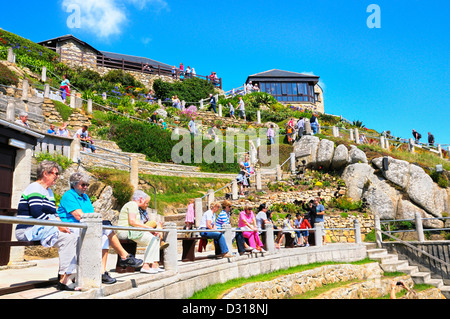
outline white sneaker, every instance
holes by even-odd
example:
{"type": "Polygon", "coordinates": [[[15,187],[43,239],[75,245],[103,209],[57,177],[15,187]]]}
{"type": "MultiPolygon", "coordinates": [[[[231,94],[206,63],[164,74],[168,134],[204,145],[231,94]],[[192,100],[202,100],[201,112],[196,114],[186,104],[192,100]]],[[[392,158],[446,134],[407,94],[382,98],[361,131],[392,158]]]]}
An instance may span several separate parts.
{"type": "Polygon", "coordinates": [[[254,253],[258,253],[260,251],[256,249],[254,249],[250,252],[254,253]]]}
{"type": "Polygon", "coordinates": [[[158,269],[153,268],[147,269],[141,268],[140,272],[143,273],[151,274],[155,274],[158,273],[158,269]]]}
{"type": "Polygon", "coordinates": [[[165,269],[163,268],[156,268],[157,272],[165,272],[165,269]]]}
{"type": "Polygon", "coordinates": [[[265,253],[267,251],[262,248],[260,248],[260,251],[261,253],[265,253]]]}

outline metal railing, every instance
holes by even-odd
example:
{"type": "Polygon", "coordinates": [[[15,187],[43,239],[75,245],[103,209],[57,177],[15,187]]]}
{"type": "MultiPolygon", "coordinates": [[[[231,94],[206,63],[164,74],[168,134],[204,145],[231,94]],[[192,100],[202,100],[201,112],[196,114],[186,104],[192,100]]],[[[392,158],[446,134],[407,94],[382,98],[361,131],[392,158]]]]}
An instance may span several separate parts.
{"type": "MultiPolygon", "coordinates": [[[[436,242],[428,242],[425,240],[424,231],[439,231],[450,230],[450,228],[433,228],[423,229],[422,221],[424,220],[449,219],[449,217],[435,218],[422,218],[418,212],[415,219],[387,220],[381,221],[377,215],[375,219],[375,230],[377,246],[379,247],[397,244],[395,250],[401,254],[405,255],[406,258],[419,265],[426,268],[434,274],[445,280],[450,280],[450,263],[437,257],[430,253],[413,245],[413,243],[419,246],[425,247],[428,244],[436,244],[436,242]],[[391,230],[388,224],[388,229],[389,230],[382,230],[382,224],[387,224],[394,222],[406,222],[415,222],[415,229],[391,230]],[[402,232],[417,232],[418,242],[409,242],[409,243],[394,236],[391,234],[400,233],[402,232]],[[389,238],[392,241],[383,242],[383,235],[389,238]]],[[[437,252],[435,253],[448,259],[448,252],[441,253],[437,252]]],[[[450,242],[444,240],[444,244],[450,247],[450,242]]]]}

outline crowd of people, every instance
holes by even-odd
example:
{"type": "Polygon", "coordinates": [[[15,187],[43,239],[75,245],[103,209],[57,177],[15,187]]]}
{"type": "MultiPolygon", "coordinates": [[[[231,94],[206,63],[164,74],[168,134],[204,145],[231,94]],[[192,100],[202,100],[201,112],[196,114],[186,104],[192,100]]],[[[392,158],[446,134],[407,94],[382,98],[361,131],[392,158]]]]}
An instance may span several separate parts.
{"type": "MultiPolygon", "coordinates": [[[[267,224],[272,224],[274,231],[274,241],[276,249],[280,249],[286,236],[290,236],[297,247],[309,247],[309,230],[315,227],[323,227],[325,210],[318,197],[307,202],[300,201],[296,203],[304,212],[296,213],[294,221],[291,214],[287,214],[280,225],[272,219],[273,213],[264,202],[255,210],[252,206],[245,205],[238,214],[238,220],[234,240],[239,254],[242,255],[249,252],[265,252],[264,245],[266,233],[264,231],[267,224]]],[[[233,203],[226,199],[221,202],[213,202],[208,210],[203,213],[201,220],[199,224],[200,236],[207,239],[213,239],[215,245],[220,248],[220,253],[222,257],[233,257],[225,240],[223,232],[218,231],[226,224],[231,225],[231,215],[233,212],[233,203]]],[[[188,205],[184,229],[190,230],[194,229],[195,219],[195,207],[193,198],[188,205]]],[[[322,240],[325,241],[325,235],[322,240]]]]}
{"type": "MultiPolygon", "coordinates": [[[[86,192],[90,184],[90,177],[84,173],[78,172],[71,174],[69,178],[70,189],[63,194],[57,208],[55,201],[55,196],[51,188],[55,185],[61,173],[61,168],[56,162],[45,160],[39,164],[37,171],[37,180],[29,185],[23,192],[18,207],[18,216],[33,218],[40,220],[50,220],[76,224],[80,222],[85,214],[94,213],[94,208],[90,199],[86,192]]],[[[113,248],[119,257],[119,266],[139,268],[142,273],[156,274],[165,271],[159,264],[160,250],[167,248],[168,244],[163,241],[163,235],[157,232],[133,231],[121,231],[103,230],[102,237],[102,284],[114,284],[117,280],[111,277],[106,268],[109,248],[113,248]],[[120,239],[130,239],[147,247],[143,259],[139,259],[127,252],[120,243],[120,239]]],[[[74,227],[62,227],[19,224],[16,228],[15,234],[18,241],[39,241],[45,247],[58,247],[60,280],[57,286],[59,290],[77,291],[82,289],[74,282],[77,265],[77,248],[80,237],[80,228],[74,227]]],[[[150,220],[146,210],[150,200],[150,196],[139,190],[133,194],[132,199],[123,206],[119,214],[118,226],[146,228],[159,228],[163,226],[150,220]]],[[[111,225],[110,221],[105,220],[102,225],[111,225]]]]}

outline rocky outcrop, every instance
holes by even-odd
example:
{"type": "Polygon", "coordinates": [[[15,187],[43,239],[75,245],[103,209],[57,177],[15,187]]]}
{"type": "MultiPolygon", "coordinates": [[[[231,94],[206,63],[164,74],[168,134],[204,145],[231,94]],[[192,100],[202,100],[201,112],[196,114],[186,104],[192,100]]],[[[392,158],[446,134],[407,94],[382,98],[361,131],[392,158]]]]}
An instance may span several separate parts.
{"type": "MultiPolygon", "coordinates": [[[[345,145],[340,145],[335,148],[332,141],[325,139],[320,140],[318,137],[305,135],[293,145],[298,166],[302,160],[306,162],[306,166],[312,168],[331,168],[337,170],[344,168],[342,175],[347,187],[347,196],[355,200],[365,199],[371,211],[382,219],[413,219],[417,211],[423,218],[440,217],[450,212],[450,190],[440,188],[422,168],[409,162],[388,157],[388,170],[383,169],[383,157],[375,158],[369,164],[366,154],[360,149],[352,145],[349,150],[345,145]]],[[[424,220],[424,227],[444,228],[444,222],[424,220]]]]}

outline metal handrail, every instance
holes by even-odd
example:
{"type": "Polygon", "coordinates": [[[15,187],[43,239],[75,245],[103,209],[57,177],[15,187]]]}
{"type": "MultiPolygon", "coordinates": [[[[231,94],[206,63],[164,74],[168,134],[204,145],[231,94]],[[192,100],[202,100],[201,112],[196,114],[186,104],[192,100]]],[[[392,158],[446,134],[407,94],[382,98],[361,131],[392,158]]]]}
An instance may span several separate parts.
{"type": "Polygon", "coordinates": [[[426,256],[432,259],[437,262],[438,262],[446,266],[446,267],[450,267],[450,263],[449,263],[438,258],[430,254],[425,251],[414,246],[394,236],[393,236],[386,232],[376,227],[375,226],[375,231],[378,231],[386,236],[391,237],[389,238],[395,239],[395,241],[400,243],[420,253],[421,254],[426,256]]]}

